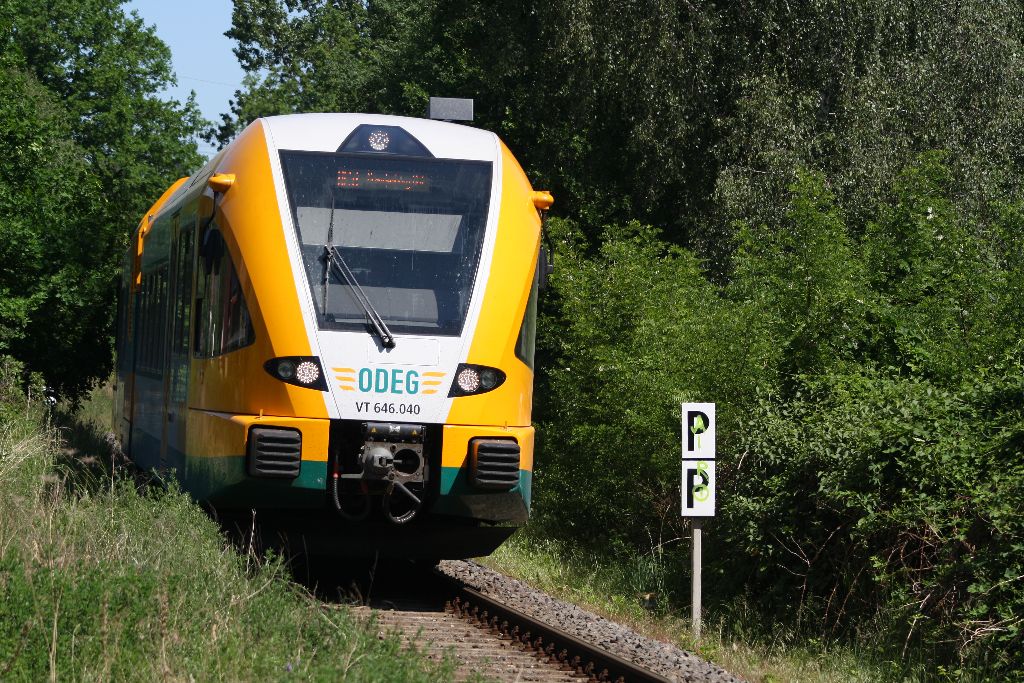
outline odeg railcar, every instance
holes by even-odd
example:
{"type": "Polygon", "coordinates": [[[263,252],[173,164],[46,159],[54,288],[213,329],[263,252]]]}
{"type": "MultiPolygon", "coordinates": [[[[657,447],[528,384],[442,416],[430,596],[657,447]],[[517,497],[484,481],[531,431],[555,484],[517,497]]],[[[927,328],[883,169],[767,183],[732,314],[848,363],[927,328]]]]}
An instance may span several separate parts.
{"type": "Polygon", "coordinates": [[[378,115],[304,114],[258,119],[193,176],[176,181],[141,219],[123,261],[116,367],[115,427],[123,449],[139,467],[179,479],[181,488],[226,519],[236,515],[305,547],[351,555],[452,558],[486,555],[527,519],[530,507],[534,445],[531,411],[538,283],[547,269],[541,238],[543,213],[553,202],[549,193],[534,191],[513,155],[495,134],[450,122],[378,115]]]}

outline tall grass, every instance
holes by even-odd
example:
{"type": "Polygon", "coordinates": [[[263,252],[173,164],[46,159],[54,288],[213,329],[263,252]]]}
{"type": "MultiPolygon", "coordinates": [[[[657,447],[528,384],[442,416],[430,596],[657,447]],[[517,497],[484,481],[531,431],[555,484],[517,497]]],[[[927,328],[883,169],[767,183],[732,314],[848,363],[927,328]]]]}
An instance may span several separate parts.
{"type": "Polygon", "coordinates": [[[0,681],[81,680],[277,681],[282,679],[431,681],[451,677],[451,663],[433,663],[401,646],[396,638],[382,638],[353,621],[345,610],[326,608],[290,582],[282,561],[242,555],[226,543],[215,524],[182,493],[138,485],[127,469],[94,450],[103,437],[86,422],[75,425],[76,432],[93,433],[88,449],[61,440],[44,407],[26,400],[12,385],[9,373],[0,398],[0,681]]]}

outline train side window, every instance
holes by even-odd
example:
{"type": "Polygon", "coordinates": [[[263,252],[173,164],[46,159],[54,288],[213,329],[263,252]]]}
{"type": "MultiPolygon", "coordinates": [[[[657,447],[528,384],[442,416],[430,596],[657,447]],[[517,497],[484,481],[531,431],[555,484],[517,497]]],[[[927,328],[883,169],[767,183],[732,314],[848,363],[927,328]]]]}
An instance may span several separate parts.
{"type": "Polygon", "coordinates": [[[190,314],[192,299],[193,278],[194,244],[192,229],[188,227],[179,232],[174,258],[175,285],[171,303],[171,322],[170,369],[170,390],[171,400],[176,403],[183,403],[186,399],[190,355],[189,351],[191,318],[190,314]]]}
{"type": "Polygon", "coordinates": [[[149,315],[148,305],[150,284],[148,275],[141,273],[138,295],[138,317],[137,328],[138,334],[134,337],[133,341],[136,345],[136,353],[135,366],[138,371],[142,371],[145,367],[147,355],[147,348],[148,338],[146,337],[149,315]]]}
{"type": "Polygon", "coordinates": [[[145,287],[146,291],[144,341],[144,353],[142,367],[148,373],[155,373],[155,365],[153,358],[156,341],[154,337],[155,327],[157,293],[156,288],[157,284],[155,274],[151,273],[146,278],[145,287]]]}
{"type": "Polygon", "coordinates": [[[166,265],[156,272],[156,284],[155,288],[156,300],[154,306],[154,313],[152,317],[153,327],[151,331],[152,347],[151,366],[156,374],[163,374],[165,362],[163,357],[164,341],[167,316],[168,270],[166,265]]]}
{"type": "Polygon", "coordinates": [[[527,365],[530,369],[534,369],[534,361],[537,319],[537,309],[540,273],[545,264],[543,260],[539,258],[534,275],[533,282],[515,348],[515,355],[527,365]]]}
{"type": "Polygon", "coordinates": [[[153,341],[152,333],[154,313],[153,304],[155,300],[154,289],[155,282],[153,274],[145,274],[143,278],[143,287],[144,295],[143,306],[142,351],[139,366],[142,371],[149,373],[153,370],[151,361],[153,341]]]}
{"type": "Polygon", "coordinates": [[[216,224],[211,224],[199,239],[199,268],[196,280],[195,317],[195,356],[200,357],[214,357],[246,346],[255,342],[255,334],[237,273],[220,231],[216,224]]]}
{"type": "Polygon", "coordinates": [[[164,361],[162,354],[163,350],[164,326],[167,313],[168,275],[167,266],[142,276],[140,295],[140,318],[138,327],[141,339],[138,349],[137,369],[142,374],[157,376],[163,373],[164,361]]]}

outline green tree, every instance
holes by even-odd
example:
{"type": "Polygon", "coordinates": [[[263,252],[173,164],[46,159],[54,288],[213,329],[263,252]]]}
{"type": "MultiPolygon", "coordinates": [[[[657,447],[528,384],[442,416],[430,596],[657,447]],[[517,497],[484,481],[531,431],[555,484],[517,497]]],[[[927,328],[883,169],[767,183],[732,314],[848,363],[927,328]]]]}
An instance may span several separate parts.
{"type": "Polygon", "coordinates": [[[0,70],[0,139],[6,152],[0,172],[0,258],[6,265],[0,276],[0,350],[7,352],[27,340],[29,321],[38,316],[53,287],[61,285],[52,279],[61,269],[63,259],[59,258],[64,249],[84,246],[76,236],[75,226],[67,221],[69,205],[77,207],[85,216],[94,213],[99,203],[99,186],[90,176],[83,150],[71,140],[66,113],[58,101],[29,74],[8,67],[0,70]],[[41,231],[38,226],[48,226],[48,232],[41,231]]]}
{"type": "Polygon", "coordinates": [[[716,278],[728,278],[736,224],[778,225],[799,168],[823,170],[853,235],[859,235],[899,171],[918,154],[933,149],[948,149],[956,181],[950,189],[969,216],[980,216],[993,201],[1009,200],[1020,187],[1024,121],[1022,23],[1012,2],[966,3],[951,10],[943,0],[856,3],[822,0],[797,5],[753,3],[702,4],[631,0],[610,6],[572,0],[537,3],[487,3],[476,0],[435,0],[328,3],[323,0],[238,2],[232,35],[249,78],[219,136],[222,143],[256,115],[334,109],[422,115],[427,94],[476,97],[478,125],[499,132],[522,159],[532,178],[558,192],[557,212],[577,219],[590,240],[598,241],[603,225],[637,220],[658,227],[668,241],[695,249],[716,278]]]}
{"type": "MultiPolygon", "coordinates": [[[[395,49],[406,49],[412,42],[406,33],[417,17],[415,3],[302,0],[287,3],[274,0],[240,0],[234,4],[231,29],[225,34],[238,43],[234,51],[246,73],[242,90],[235,92],[230,114],[224,114],[218,128],[208,130],[207,137],[224,145],[253,120],[261,116],[302,112],[389,110],[382,100],[368,107],[380,79],[374,76],[386,68],[386,56],[395,49]]],[[[423,113],[425,98],[414,98],[418,115],[423,113]]]]}
{"type": "Polygon", "coordinates": [[[826,372],[840,362],[862,359],[869,294],[865,274],[834,197],[820,174],[800,172],[790,189],[791,196],[780,226],[743,226],[738,232],[738,248],[734,256],[734,278],[729,289],[731,296],[747,303],[766,316],[772,337],[780,341],[778,370],[788,376],[826,372]]]}
{"type": "Polygon", "coordinates": [[[1017,296],[998,285],[1013,274],[1000,268],[1000,251],[1013,260],[1014,244],[1000,245],[994,233],[998,227],[971,224],[964,207],[951,199],[953,178],[944,154],[925,154],[907,167],[895,183],[893,201],[880,207],[877,218],[869,222],[863,240],[864,269],[870,273],[872,288],[877,295],[872,309],[874,358],[888,366],[904,367],[917,374],[954,382],[970,369],[988,365],[1005,354],[1004,322],[996,316],[1017,296]]]}
{"type": "Polygon", "coordinates": [[[73,397],[110,372],[113,305],[117,268],[126,237],[148,205],[176,178],[186,174],[200,162],[194,139],[203,124],[193,101],[181,103],[160,99],[158,92],[172,81],[169,50],[136,15],[125,15],[119,0],[34,2],[13,0],[0,4],[0,86],[5,96],[0,108],[0,133],[9,152],[0,160],[0,231],[6,265],[0,286],[0,343],[61,393],[73,397]]]}

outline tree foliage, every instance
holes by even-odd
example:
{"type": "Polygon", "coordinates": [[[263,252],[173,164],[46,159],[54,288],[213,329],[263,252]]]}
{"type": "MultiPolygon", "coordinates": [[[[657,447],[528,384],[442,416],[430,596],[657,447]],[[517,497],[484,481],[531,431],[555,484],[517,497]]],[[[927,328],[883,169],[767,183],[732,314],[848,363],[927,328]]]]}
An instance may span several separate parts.
{"type": "Polygon", "coordinates": [[[557,191],[557,210],[581,219],[581,230],[596,242],[604,225],[635,220],[657,226],[667,240],[695,250],[715,278],[728,278],[737,222],[778,224],[789,187],[801,168],[821,171],[853,225],[862,230],[882,195],[914,154],[946,149],[956,202],[969,220],[1020,191],[1022,155],[1017,142],[1024,133],[1024,51],[1020,50],[1024,18],[1013,3],[891,0],[857,3],[823,0],[801,3],[684,3],[631,0],[604,6],[581,0],[490,4],[473,0],[384,0],[377,2],[309,0],[239,0],[230,34],[250,78],[216,135],[222,144],[255,116],[286,111],[351,110],[422,116],[428,95],[475,97],[478,125],[502,134],[536,181],[557,191]]]}
{"type": "Polygon", "coordinates": [[[172,80],[169,50],[136,15],[126,15],[117,0],[35,2],[12,0],[0,5],[0,134],[5,152],[0,161],[0,248],[5,266],[0,277],[0,352],[15,355],[33,371],[42,373],[51,387],[73,398],[110,370],[113,305],[117,268],[126,237],[145,209],[172,181],[199,163],[194,138],[203,125],[194,102],[163,101],[157,93],[172,80]]]}
{"type": "Polygon", "coordinates": [[[708,527],[717,548],[707,568],[718,600],[751,595],[775,619],[788,620],[819,636],[875,630],[873,642],[891,655],[970,666],[983,662],[993,671],[1012,672],[1021,666],[1023,605],[1020,520],[1024,466],[1023,360],[1019,321],[1020,224],[1016,208],[993,209],[986,242],[971,235],[953,203],[945,155],[925,154],[908,162],[867,226],[852,228],[821,173],[798,172],[776,225],[742,225],[727,287],[710,282],[691,253],[657,239],[649,227],[606,228],[597,251],[589,251],[570,223],[553,221],[558,256],[541,337],[540,448],[537,467],[538,519],[546,533],[590,539],[600,547],[667,553],[667,566],[684,565],[685,558],[664,549],[687,532],[679,510],[679,402],[700,399],[718,403],[718,518],[708,527]]]}

